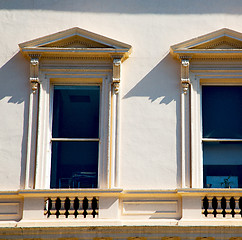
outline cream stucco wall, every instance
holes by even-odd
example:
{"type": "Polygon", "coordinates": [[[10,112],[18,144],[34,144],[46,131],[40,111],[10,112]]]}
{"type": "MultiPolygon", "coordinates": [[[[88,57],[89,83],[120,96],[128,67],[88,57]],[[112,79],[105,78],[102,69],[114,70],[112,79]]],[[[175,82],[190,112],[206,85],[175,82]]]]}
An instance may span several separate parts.
{"type": "Polygon", "coordinates": [[[180,89],[179,80],[180,68],[179,63],[169,55],[169,46],[225,27],[241,32],[242,10],[242,3],[238,1],[193,1],[189,0],[161,1],[152,0],[148,1],[106,1],[81,1],[77,0],[67,1],[48,1],[26,0],[20,1],[14,0],[12,1],[0,1],[0,108],[1,112],[0,119],[0,190],[15,190],[23,187],[25,170],[28,116],[29,88],[28,78],[29,74],[29,67],[28,63],[19,52],[18,44],[33,39],[76,26],[132,45],[133,51],[129,59],[123,63],[121,90],[121,112],[120,187],[128,189],[174,189],[180,186],[180,89]]]}

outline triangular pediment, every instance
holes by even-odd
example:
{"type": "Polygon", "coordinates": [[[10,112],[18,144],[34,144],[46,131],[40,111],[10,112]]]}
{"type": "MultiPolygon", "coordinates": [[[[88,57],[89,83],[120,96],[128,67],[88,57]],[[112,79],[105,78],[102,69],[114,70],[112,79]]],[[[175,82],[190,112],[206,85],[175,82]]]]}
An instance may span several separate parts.
{"type": "Polygon", "coordinates": [[[93,33],[76,27],[70,29],[49,35],[26,42],[19,44],[20,49],[26,57],[33,55],[39,54],[41,56],[65,56],[78,57],[87,55],[90,56],[106,56],[112,57],[113,55],[120,56],[120,58],[126,58],[130,54],[131,46],[127,44],[93,33]]]}
{"type": "Polygon", "coordinates": [[[109,47],[114,48],[114,47],[106,45],[102,43],[85,38],[77,35],[70,37],[56,41],[43,45],[42,45],[38,47],[57,48],[111,48],[109,47]]]}
{"type": "Polygon", "coordinates": [[[242,49],[242,41],[240,41],[236,39],[231,38],[227,36],[222,36],[217,39],[213,40],[200,44],[199,44],[195,46],[190,48],[191,49],[222,49],[220,50],[227,49],[242,49]]]}
{"type": "Polygon", "coordinates": [[[190,40],[172,46],[170,51],[172,55],[178,58],[189,57],[193,58],[202,57],[208,58],[215,57],[237,57],[241,56],[242,52],[242,34],[238,32],[225,28],[190,40]]]}

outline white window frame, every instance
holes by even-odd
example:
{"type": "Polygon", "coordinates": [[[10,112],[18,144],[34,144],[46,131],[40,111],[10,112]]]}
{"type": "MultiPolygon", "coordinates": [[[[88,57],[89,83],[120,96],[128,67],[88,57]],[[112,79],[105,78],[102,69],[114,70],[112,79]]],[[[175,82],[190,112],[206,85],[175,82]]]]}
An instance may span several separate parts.
{"type": "MultiPolygon", "coordinates": [[[[99,188],[101,184],[100,181],[100,176],[103,176],[103,174],[101,166],[103,166],[104,162],[100,153],[104,151],[103,146],[105,136],[102,135],[104,135],[102,130],[103,130],[105,126],[104,121],[102,116],[106,113],[104,112],[103,111],[104,107],[103,106],[103,102],[106,102],[102,99],[104,98],[102,89],[103,85],[103,79],[101,78],[99,82],[97,78],[96,84],[94,79],[92,79],[92,83],[88,83],[91,81],[87,78],[87,79],[83,78],[79,79],[74,83],[62,82],[58,83],[58,78],[54,80],[56,81],[51,81],[50,84],[50,92],[49,96],[50,100],[49,123],[53,123],[49,126],[50,145],[50,151],[47,152],[47,156],[46,159],[48,159],[46,164],[50,167],[49,168],[47,167],[50,171],[46,178],[47,187],[45,188],[50,188],[51,177],[52,155],[52,143],[59,140],[56,139],[63,139],[62,137],[58,138],[53,138],[52,133],[53,126],[54,100],[54,87],[57,86],[99,86],[99,119],[98,117],[99,125],[99,131],[97,140],[95,139],[96,143],[97,141],[99,146],[98,149],[98,177],[97,175],[98,183],[97,188],[99,188]],[[101,160],[102,164],[99,164],[101,160]]],[[[75,141],[79,141],[77,142],[83,141],[83,138],[75,138],[75,141]]],[[[68,141],[68,142],[73,141],[73,139],[68,141]]],[[[70,138],[65,138],[68,139],[70,138]]]]}
{"type": "Polygon", "coordinates": [[[237,86],[242,85],[242,33],[237,32],[229,29],[222,29],[172,46],[170,47],[170,53],[181,62],[181,143],[181,171],[180,188],[203,188],[203,165],[202,142],[202,114],[201,99],[202,91],[201,84],[216,85],[230,85],[237,86]]]}
{"type": "Polygon", "coordinates": [[[199,72],[199,70],[191,70],[190,78],[191,80],[191,113],[191,164],[192,168],[191,170],[192,176],[191,180],[193,188],[203,188],[203,152],[202,147],[203,143],[202,130],[202,86],[242,86],[242,69],[236,71],[232,70],[225,70],[220,69],[219,71],[213,70],[208,70],[199,72]]]}
{"type": "Polygon", "coordinates": [[[80,63],[78,74],[75,70],[72,70],[72,66],[66,63],[64,68],[59,69],[59,64],[57,64],[53,70],[53,64],[51,64],[51,68],[48,67],[48,63],[43,63],[43,67],[40,66],[39,104],[38,115],[38,136],[36,146],[36,167],[34,189],[50,189],[51,157],[51,147],[52,125],[53,99],[53,85],[100,85],[100,137],[98,167],[98,188],[107,188],[110,181],[108,172],[110,172],[110,142],[111,126],[110,122],[111,112],[112,72],[110,70],[110,65],[105,71],[97,72],[96,67],[97,69],[98,64],[89,68],[88,75],[82,66],[84,64],[80,63]],[[95,67],[95,71],[91,70],[95,67]]]}
{"type": "Polygon", "coordinates": [[[75,27],[63,31],[20,44],[19,43],[20,50],[25,57],[30,61],[30,79],[31,87],[30,92],[29,111],[28,134],[26,166],[25,189],[48,189],[50,185],[51,145],[52,110],[51,103],[51,88],[52,84],[101,84],[100,133],[99,168],[98,188],[119,188],[119,127],[120,97],[119,90],[121,79],[121,63],[128,58],[131,51],[131,46],[121,42],[75,27]]]}

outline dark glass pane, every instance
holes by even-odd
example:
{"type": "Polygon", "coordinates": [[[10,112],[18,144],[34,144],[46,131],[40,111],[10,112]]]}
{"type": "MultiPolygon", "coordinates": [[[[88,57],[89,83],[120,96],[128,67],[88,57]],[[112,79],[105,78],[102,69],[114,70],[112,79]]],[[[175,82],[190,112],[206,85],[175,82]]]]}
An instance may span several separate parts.
{"type": "Polygon", "coordinates": [[[51,188],[97,188],[98,164],[98,142],[52,142],[52,155],[51,178],[51,188]]]}
{"type": "Polygon", "coordinates": [[[242,138],[242,102],[242,87],[238,86],[202,86],[202,108],[203,130],[203,137],[208,138],[242,138]]]}
{"type": "Polygon", "coordinates": [[[242,143],[238,142],[239,143],[233,142],[203,142],[203,169],[204,183],[204,187],[221,188],[229,187],[234,188],[242,187],[242,143]]]}
{"type": "Polygon", "coordinates": [[[99,108],[100,90],[99,86],[55,86],[54,89],[53,117],[52,137],[57,138],[98,138],[99,134],[99,108]]]}

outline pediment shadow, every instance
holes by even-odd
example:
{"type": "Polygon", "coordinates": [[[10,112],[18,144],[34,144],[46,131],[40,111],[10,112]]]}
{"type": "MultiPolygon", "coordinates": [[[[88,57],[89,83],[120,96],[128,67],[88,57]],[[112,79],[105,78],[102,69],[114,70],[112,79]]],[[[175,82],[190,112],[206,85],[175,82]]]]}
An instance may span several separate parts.
{"type": "MultiPolygon", "coordinates": [[[[161,102],[158,103],[167,105],[174,101],[176,104],[176,114],[177,118],[176,133],[176,139],[180,139],[180,129],[179,125],[180,119],[180,83],[179,79],[180,71],[180,66],[178,61],[174,60],[170,54],[168,54],[140,81],[122,98],[125,99],[135,97],[148,97],[149,101],[152,103],[157,100],[161,102]]],[[[24,188],[26,163],[27,143],[28,116],[29,96],[30,85],[28,77],[29,75],[29,63],[24,58],[20,52],[18,52],[5,64],[0,69],[0,101],[8,97],[7,104],[23,104],[23,131],[21,147],[21,163],[20,184],[20,188],[24,188]]],[[[180,169],[180,161],[179,150],[177,152],[177,168],[180,169]]],[[[6,121],[12,117],[11,115],[6,117],[6,121]]],[[[179,174],[181,174],[177,170],[178,178],[176,179],[180,179],[179,174]]],[[[18,122],[18,119],[14,120],[18,122]]]]}
{"type": "MultiPolygon", "coordinates": [[[[1,111],[4,116],[1,121],[8,121],[8,123],[4,124],[5,128],[8,124],[13,123],[13,125],[9,131],[13,132],[15,127],[17,131],[19,130],[19,121],[23,122],[22,128],[23,128],[22,133],[18,132],[11,137],[10,134],[7,134],[7,138],[9,135],[9,139],[6,139],[6,142],[12,141],[18,134],[22,135],[21,149],[20,184],[19,188],[24,188],[26,163],[27,143],[28,116],[29,94],[30,89],[29,78],[29,64],[19,51],[0,68],[0,100],[3,101],[7,100],[7,104],[11,105],[12,104],[23,105],[23,119],[16,119],[17,116],[20,116],[20,107],[16,108],[13,110],[12,106],[9,106],[13,114],[11,114],[5,104],[2,104],[3,109],[2,107],[1,111]]],[[[12,155],[6,152],[12,151],[9,149],[1,149],[8,155],[12,155]]],[[[18,163],[14,162],[9,162],[9,165],[15,166],[18,163]]],[[[16,159],[8,159],[11,161],[16,161],[16,159]]],[[[8,131],[8,129],[3,129],[4,132],[8,131]]],[[[2,158],[1,161],[5,161],[2,158]]],[[[18,154],[14,154],[15,156],[18,154]]]]}
{"type": "Polygon", "coordinates": [[[123,98],[124,99],[134,97],[148,97],[151,102],[156,101],[154,100],[161,99],[159,104],[168,104],[173,101],[180,103],[180,84],[179,80],[180,72],[180,66],[177,60],[173,59],[171,55],[167,54],[149,73],[130,90],[123,98]]]}
{"type": "Polygon", "coordinates": [[[168,105],[175,102],[176,108],[176,146],[177,152],[176,156],[177,168],[177,187],[180,183],[181,174],[180,151],[180,95],[181,91],[180,78],[180,65],[179,61],[175,60],[170,54],[167,54],[151,71],[132,88],[129,92],[124,95],[123,99],[126,99],[134,97],[142,97],[147,98],[152,104],[155,100],[156,103],[168,105]]]}

